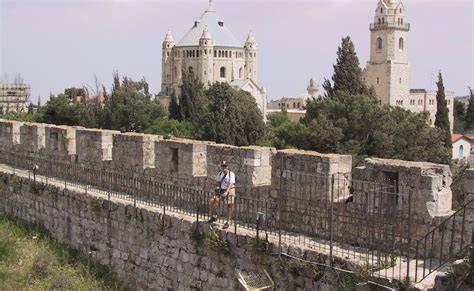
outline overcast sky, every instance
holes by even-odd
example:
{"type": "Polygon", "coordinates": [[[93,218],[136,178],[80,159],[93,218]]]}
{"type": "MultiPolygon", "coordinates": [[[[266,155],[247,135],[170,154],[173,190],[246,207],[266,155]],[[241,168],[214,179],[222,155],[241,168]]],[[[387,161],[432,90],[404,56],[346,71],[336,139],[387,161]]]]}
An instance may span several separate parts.
{"type": "MultiPolygon", "coordinates": [[[[56,94],[68,87],[94,83],[94,75],[109,88],[111,83],[113,70],[136,79],[146,77],[154,94],[160,92],[161,72],[161,44],[167,30],[171,30],[176,42],[186,33],[208,5],[208,0],[166,1],[59,0],[55,1],[37,0],[0,0],[0,66],[3,80],[7,76],[11,81],[16,73],[20,73],[31,86],[32,99],[35,103],[39,95],[43,103],[51,94],[56,94]]],[[[336,56],[336,51],[342,37],[348,35],[352,37],[361,63],[364,68],[369,55],[369,23],[373,21],[374,11],[378,0],[248,1],[215,0],[214,5],[219,15],[243,45],[249,30],[253,30],[259,46],[259,84],[267,88],[270,99],[300,94],[306,90],[310,77],[315,77],[320,85],[324,78],[331,78],[336,56]]],[[[441,70],[445,79],[445,87],[459,95],[468,95],[467,85],[474,86],[473,35],[473,1],[440,1],[406,0],[407,22],[411,23],[410,40],[411,88],[435,89],[436,74],[441,70]]]]}

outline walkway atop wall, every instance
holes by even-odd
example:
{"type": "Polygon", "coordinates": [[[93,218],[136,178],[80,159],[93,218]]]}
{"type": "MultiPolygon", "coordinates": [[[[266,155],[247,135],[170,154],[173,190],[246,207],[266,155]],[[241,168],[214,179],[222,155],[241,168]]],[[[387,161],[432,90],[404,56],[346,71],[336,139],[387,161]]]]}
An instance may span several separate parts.
{"type": "MultiPolygon", "coordinates": [[[[405,280],[408,268],[406,256],[399,256],[365,248],[352,246],[348,244],[311,237],[295,233],[285,232],[276,233],[266,230],[263,225],[258,238],[267,240],[271,244],[277,248],[272,250],[276,256],[279,253],[308,261],[314,262],[319,265],[330,267],[334,261],[344,262],[347,267],[344,271],[355,271],[357,267],[370,266],[374,272],[372,276],[386,282],[395,280],[401,282],[405,280]]],[[[94,197],[136,207],[154,212],[164,213],[192,223],[198,221],[200,225],[206,225],[207,214],[197,211],[193,214],[178,207],[173,203],[161,205],[154,203],[153,197],[144,198],[142,194],[138,199],[128,194],[105,190],[98,187],[66,180],[51,176],[41,175],[35,175],[36,182],[42,183],[77,192],[83,192],[94,197]]],[[[221,230],[231,242],[238,243],[239,237],[255,238],[257,231],[256,226],[238,221],[226,230],[221,230]]],[[[435,266],[439,264],[438,260],[410,261],[409,276],[411,282],[415,282],[415,272],[418,272],[418,280],[428,264],[435,266]],[[414,267],[418,261],[418,267],[414,267]]],[[[5,164],[0,164],[0,172],[6,173],[33,180],[33,175],[31,171],[12,167],[5,164]]],[[[428,287],[433,286],[436,271],[421,282],[423,286],[428,287]]],[[[190,188],[188,194],[204,194],[204,191],[192,193],[190,188]]],[[[215,226],[220,228],[222,219],[215,226]]]]}

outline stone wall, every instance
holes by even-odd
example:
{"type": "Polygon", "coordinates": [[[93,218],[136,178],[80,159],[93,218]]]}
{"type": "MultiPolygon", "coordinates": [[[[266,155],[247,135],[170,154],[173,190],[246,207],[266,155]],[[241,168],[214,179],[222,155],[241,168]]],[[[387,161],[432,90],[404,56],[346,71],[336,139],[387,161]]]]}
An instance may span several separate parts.
{"type": "MultiPolygon", "coordinates": [[[[0,120],[0,158],[2,162],[31,169],[32,164],[38,164],[42,173],[110,189],[112,183],[116,191],[142,192],[149,181],[177,185],[206,192],[213,189],[221,160],[227,161],[237,177],[236,187],[237,203],[246,207],[237,209],[253,223],[256,211],[263,211],[267,215],[269,227],[277,227],[277,221],[282,229],[325,238],[331,233],[336,240],[361,245],[365,237],[376,231],[400,236],[425,234],[431,226],[451,214],[451,174],[448,166],[392,160],[376,159],[367,159],[365,166],[353,170],[351,155],[322,154],[311,151],[291,150],[278,150],[267,147],[241,147],[175,138],[165,139],[159,136],[105,130],[0,120]],[[407,220],[412,220],[411,229],[407,228],[407,220]]],[[[379,244],[375,239],[371,244],[379,244]]]]}
{"type": "MultiPolygon", "coordinates": [[[[270,241],[260,244],[247,232],[217,231],[211,232],[207,224],[197,224],[194,218],[174,213],[164,215],[159,209],[139,205],[135,208],[125,201],[113,198],[109,200],[94,195],[58,186],[52,178],[48,185],[36,183],[29,179],[0,172],[0,213],[42,225],[59,241],[79,250],[86,256],[99,263],[110,267],[127,287],[134,290],[243,290],[237,280],[239,272],[256,273],[266,269],[273,279],[277,290],[337,290],[346,276],[327,269],[272,255],[276,250],[275,244],[270,241]]],[[[305,258],[315,262],[327,263],[328,256],[307,251],[293,245],[284,247],[283,251],[293,254],[304,254],[305,258]]],[[[355,270],[358,265],[335,258],[334,263],[335,267],[355,270]]]]}

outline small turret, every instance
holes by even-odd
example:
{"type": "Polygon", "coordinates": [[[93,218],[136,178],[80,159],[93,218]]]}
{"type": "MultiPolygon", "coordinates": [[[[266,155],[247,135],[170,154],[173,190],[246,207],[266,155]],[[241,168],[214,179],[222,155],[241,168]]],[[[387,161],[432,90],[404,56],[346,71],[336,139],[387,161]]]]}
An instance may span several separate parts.
{"type": "Polygon", "coordinates": [[[245,44],[245,48],[247,49],[251,49],[256,50],[257,48],[257,43],[254,36],[252,29],[249,33],[248,37],[245,44]]]}
{"type": "Polygon", "coordinates": [[[172,32],[168,30],[168,31],[163,42],[163,49],[170,49],[174,46],[175,42],[171,33],[172,32]]]}
{"type": "Polygon", "coordinates": [[[312,79],[311,77],[309,86],[307,87],[307,91],[310,96],[314,99],[318,98],[318,87],[317,82],[313,77],[312,79]]]}
{"type": "Polygon", "coordinates": [[[257,82],[257,50],[258,46],[252,31],[250,31],[247,39],[245,45],[245,78],[253,80],[256,84],[257,82]]]}
{"type": "Polygon", "coordinates": [[[212,46],[213,44],[212,36],[210,34],[207,25],[206,25],[204,29],[201,37],[199,42],[200,44],[200,46],[212,46]]]}
{"type": "Polygon", "coordinates": [[[201,37],[199,41],[199,60],[198,65],[199,77],[206,88],[212,82],[213,72],[213,40],[211,35],[208,29],[207,24],[202,33],[201,37]]]}
{"type": "Polygon", "coordinates": [[[162,82],[161,95],[171,95],[172,73],[173,48],[175,44],[174,40],[170,31],[168,31],[162,44],[162,69],[163,67],[162,76],[162,82]]]}

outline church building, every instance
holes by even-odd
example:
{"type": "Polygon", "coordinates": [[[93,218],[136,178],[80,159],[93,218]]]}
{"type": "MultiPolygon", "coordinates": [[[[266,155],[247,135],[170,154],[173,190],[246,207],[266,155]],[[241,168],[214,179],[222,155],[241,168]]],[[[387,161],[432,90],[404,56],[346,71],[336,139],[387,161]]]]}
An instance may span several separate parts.
{"type": "Polygon", "coordinates": [[[170,31],[166,34],[162,48],[162,80],[160,96],[170,96],[174,90],[178,95],[182,81],[182,69],[192,71],[207,89],[213,82],[225,82],[237,89],[241,89],[250,92],[264,116],[266,115],[267,97],[266,90],[257,83],[258,70],[257,66],[258,54],[258,46],[252,31],[248,35],[247,39],[243,45],[236,39],[225,23],[219,16],[214,8],[211,0],[208,7],[199,19],[195,20],[191,28],[176,44],[170,31]]]}
{"type": "MultiPolygon", "coordinates": [[[[374,22],[369,27],[371,35],[370,42],[370,58],[364,71],[364,78],[369,87],[373,87],[381,105],[399,106],[415,112],[422,112],[427,111],[430,115],[429,119],[430,125],[434,125],[437,108],[436,97],[436,91],[431,91],[423,89],[410,89],[409,35],[410,28],[410,24],[406,22],[406,10],[401,0],[379,0],[375,12],[374,22]]],[[[453,116],[454,92],[445,91],[451,126],[451,131],[453,128],[453,116]]]]}

